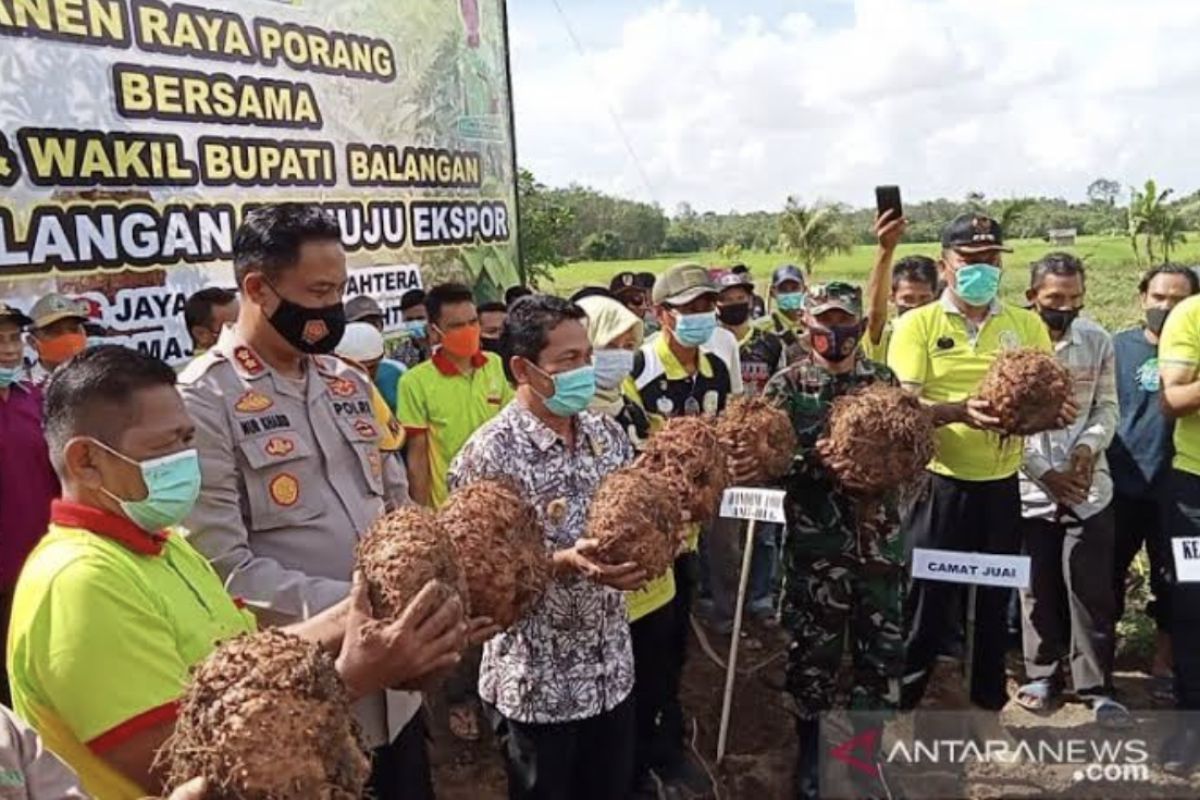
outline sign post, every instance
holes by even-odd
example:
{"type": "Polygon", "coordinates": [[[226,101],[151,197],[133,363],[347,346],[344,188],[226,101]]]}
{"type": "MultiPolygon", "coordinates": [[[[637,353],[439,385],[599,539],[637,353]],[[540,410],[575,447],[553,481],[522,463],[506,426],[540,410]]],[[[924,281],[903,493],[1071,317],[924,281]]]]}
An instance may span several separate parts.
{"type": "Polygon", "coordinates": [[[749,521],[746,532],[734,614],[731,644],[727,665],[717,748],[717,763],[721,762],[725,755],[744,605],[752,559],[755,532],[758,521],[785,523],[785,517],[783,503],[785,492],[780,490],[744,487],[733,487],[726,490],[723,496],[720,512],[721,517],[749,521]]]}

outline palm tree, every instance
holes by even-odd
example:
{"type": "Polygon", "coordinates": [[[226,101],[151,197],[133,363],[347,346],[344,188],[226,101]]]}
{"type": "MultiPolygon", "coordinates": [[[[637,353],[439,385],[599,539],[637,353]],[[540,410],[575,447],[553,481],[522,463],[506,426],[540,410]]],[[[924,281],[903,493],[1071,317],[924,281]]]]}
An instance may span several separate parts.
{"type": "Polygon", "coordinates": [[[795,257],[804,267],[806,274],[811,275],[818,264],[835,255],[853,252],[854,243],[853,238],[845,225],[840,206],[819,203],[806,207],[797,197],[789,196],[780,219],[780,248],[795,257]]]}
{"type": "Polygon", "coordinates": [[[1018,198],[1004,203],[1001,207],[997,219],[1006,238],[1021,238],[1014,235],[1014,227],[1029,210],[1037,204],[1033,198],[1018,198]]]}
{"type": "Polygon", "coordinates": [[[1145,235],[1146,256],[1150,264],[1156,263],[1154,252],[1154,238],[1162,235],[1161,231],[1169,229],[1173,244],[1177,244],[1182,238],[1182,222],[1170,222],[1170,218],[1175,216],[1165,204],[1174,189],[1166,189],[1159,192],[1156,183],[1153,179],[1147,179],[1142,191],[1131,188],[1131,199],[1128,214],[1128,231],[1135,256],[1140,265],[1140,257],[1137,250],[1137,238],[1140,233],[1145,235]]]}
{"type": "Polygon", "coordinates": [[[1185,231],[1186,225],[1182,217],[1172,211],[1164,209],[1156,223],[1155,231],[1160,241],[1163,253],[1163,262],[1170,262],[1171,249],[1186,242],[1185,231]]]}

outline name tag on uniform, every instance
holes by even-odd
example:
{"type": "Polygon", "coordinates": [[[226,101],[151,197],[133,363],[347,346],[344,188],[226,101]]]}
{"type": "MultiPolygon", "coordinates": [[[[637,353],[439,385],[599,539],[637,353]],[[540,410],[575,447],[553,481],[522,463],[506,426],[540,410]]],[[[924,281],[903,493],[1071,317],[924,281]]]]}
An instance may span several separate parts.
{"type": "Polygon", "coordinates": [[[785,492],[780,490],[744,487],[731,487],[724,492],[720,512],[721,517],[735,519],[785,523],[784,500],[785,492]]]}
{"type": "Polygon", "coordinates": [[[1029,585],[1030,571],[1030,556],[1002,555],[915,548],[912,557],[912,578],[917,579],[1010,588],[1025,588],[1029,585]]]}
{"type": "Polygon", "coordinates": [[[1172,539],[1172,545],[1176,578],[1177,582],[1186,583],[1200,582],[1200,537],[1177,537],[1172,539]]]}

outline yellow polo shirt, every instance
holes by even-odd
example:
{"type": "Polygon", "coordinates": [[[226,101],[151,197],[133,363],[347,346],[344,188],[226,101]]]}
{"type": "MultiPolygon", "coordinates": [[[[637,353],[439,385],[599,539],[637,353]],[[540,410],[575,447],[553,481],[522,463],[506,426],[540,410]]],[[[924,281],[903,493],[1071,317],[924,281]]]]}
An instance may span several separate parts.
{"type": "Polygon", "coordinates": [[[192,667],[208,656],[221,640],[256,629],[254,617],[236,605],[207,561],[176,532],[149,535],[125,519],[91,507],[55,501],[50,528],[26,562],[15,590],[6,652],[15,711],[37,729],[49,749],[65,760],[79,775],[87,792],[102,800],[136,800],[147,793],[104,761],[105,752],[146,730],[173,720],[192,667]]]}
{"type": "MultiPolygon", "coordinates": [[[[1183,301],[1170,312],[1160,337],[1158,355],[1160,366],[1180,366],[1195,369],[1200,368],[1200,296],[1193,296],[1183,301]]],[[[1175,455],[1173,461],[1174,468],[1196,475],[1200,475],[1200,413],[1194,413],[1176,420],[1174,431],[1175,455]]]]}
{"type": "Polygon", "coordinates": [[[877,345],[871,342],[869,333],[864,334],[861,344],[862,353],[867,359],[882,364],[886,364],[889,347],[893,333],[895,319],[886,322],[881,334],[880,341],[877,345]]]}
{"type": "Polygon", "coordinates": [[[431,477],[431,498],[434,509],[440,507],[448,497],[447,476],[451,462],[473,433],[498,413],[515,395],[505,375],[500,357],[491,353],[479,353],[472,361],[473,370],[469,375],[460,373],[451,361],[438,352],[431,359],[407,371],[400,379],[400,422],[409,436],[427,435],[431,477]]]}
{"type": "MultiPolygon", "coordinates": [[[[1006,348],[1032,347],[1052,353],[1051,341],[1045,324],[1031,311],[995,301],[987,318],[977,330],[973,330],[946,292],[940,300],[909,312],[896,320],[888,352],[888,365],[904,385],[920,387],[920,399],[933,404],[960,402],[974,395],[997,354],[1006,348]]],[[[968,481],[985,481],[1005,478],[1016,473],[1021,463],[1023,444],[1022,437],[1001,438],[998,434],[955,423],[937,428],[935,435],[935,456],[928,468],[939,474],[968,481]]]]}

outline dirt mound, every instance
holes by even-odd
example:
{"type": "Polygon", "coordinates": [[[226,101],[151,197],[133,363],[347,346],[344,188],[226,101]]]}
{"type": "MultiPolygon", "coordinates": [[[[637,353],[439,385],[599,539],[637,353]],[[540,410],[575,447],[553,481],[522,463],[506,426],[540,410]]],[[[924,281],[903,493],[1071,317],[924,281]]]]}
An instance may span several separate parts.
{"type": "Polygon", "coordinates": [[[587,536],[600,542],[596,555],[599,562],[614,565],[630,562],[638,563],[649,576],[658,576],[672,566],[679,547],[679,534],[684,525],[679,500],[667,478],[639,467],[629,467],[607,475],[596,493],[589,510],[587,536]]]}
{"type": "Polygon", "coordinates": [[[682,499],[684,509],[690,513],[690,521],[703,524],[715,517],[718,512],[722,495],[728,483],[726,456],[713,423],[701,417],[678,417],[668,421],[661,430],[651,436],[642,455],[635,464],[670,480],[673,495],[682,499]]]}
{"type": "Polygon", "coordinates": [[[791,469],[796,448],[796,438],[793,426],[786,412],[771,401],[763,397],[739,397],[731,402],[717,421],[717,434],[722,441],[734,446],[747,449],[760,467],[760,475],[763,480],[770,481],[786,476],[791,469]]]}
{"type": "Polygon", "coordinates": [[[358,564],[367,579],[374,615],[377,619],[390,620],[397,618],[428,581],[436,580],[458,593],[466,607],[468,603],[467,584],[457,563],[455,551],[447,533],[434,513],[421,506],[405,506],[378,519],[359,543],[357,555],[358,564]]]}
{"type": "Polygon", "coordinates": [[[831,407],[828,433],[818,446],[826,461],[843,464],[844,468],[835,471],[839,480],[861,492],[875,493],[906,486],[919,477],[932,457],[934,428],[931,414],[917,399],[899,388],[885,385],[873,385],[855,393],[837,398],[831,407]]]}
{"type": "Polygon", "coordinates": [[[1026,436],[1057,428],[1057,420],[1063,404],[1072,394],[1071,374],[1051,355],[1034,349],[1025,348],[1001,352],[989,369],[980,387],[978,396],[990,403],[1001,421],[1001,427],[1006,434],[1026,436]]]}
{"type": "Polygon", "coordinates": [[[496,481],[480,481],[453,492],[438,517],[449,536],[468,586],[471,614],[478,617],[489,617],[502,628],[508,628],[522,617],[541,596],[550,578],[550,562],[544,540],[544,531],[534,508],[509,484],[496,481]]]}
{"type": "Polygon", "coordinates": [[[361,797],[370,767],[350,712],[349,699],[331,658],[315,644],[274,629],[226,641],[195,669],[180,706],[175,732],[156,757],[166,772],[168,786],[175,787],[199,775],[208,779],[207,800],[351,800],[361,797]]]}

